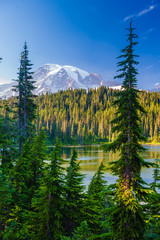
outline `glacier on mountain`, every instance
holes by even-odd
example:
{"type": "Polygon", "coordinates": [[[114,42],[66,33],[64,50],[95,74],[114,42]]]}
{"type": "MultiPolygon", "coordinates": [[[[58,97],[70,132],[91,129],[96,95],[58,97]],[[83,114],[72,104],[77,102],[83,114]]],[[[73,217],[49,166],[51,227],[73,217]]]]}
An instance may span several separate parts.
{"type": "MultiPolygon", "coordinates": [[[[81,89],[97,88],[101,86],[102,85],[109,87],[119,88],[120,84],[114,81],[104,81],[100,75],[95,73],[88,73],[88,72],[73,66],[67,66],[69,65],[61,66],[57,64],[46,64],[36,70],[33,75],[33,79],[35,82],[36,90],[35,88],[34,92],[36,95],[45,94],[46,92],[53,93],[62,90],[66,90],[70,88],[74,89],[83,88],[81,89]]],[[[15,85],[16,84],[12,82],[12,83],[0,85],[0,97],[3,98],[7,98],[12,96],[16,94],[11,89],[13,85],[15,85]]]]}

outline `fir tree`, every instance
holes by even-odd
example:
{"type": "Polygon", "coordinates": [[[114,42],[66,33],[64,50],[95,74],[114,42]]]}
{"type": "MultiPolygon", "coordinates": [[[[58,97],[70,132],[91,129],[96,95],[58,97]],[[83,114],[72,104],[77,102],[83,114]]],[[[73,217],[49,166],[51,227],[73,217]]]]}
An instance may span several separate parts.
{"type": "Polygon", "coordinates": [[[29,219],[30,235],[32,239],[46,239],[50,240],[53,239],[58,240],[62,236],[63,230],[62,223],[64,207],[63,192],[64,194],[64,176],[62,164],[64,164],[64,160],[60,159],[60,145],[58,141],[57,141],[54,149],[50,155],[49,159],[50,163],[46,167],[46,173],[41,180],[41,186],[36,192],[33,199],[32,204],[33,211],[29,212],[29,219]]]}
{"type": "Polygon", "coordinates": [[[41,178],[43,177],[44,173],[44,168],[45,162],[43,161],[47,160],[46,150],[47,152],[46,143],[46,134],[43,128],[42,129],[39,134],[39,135],[34,138],[33,145],[31,151],[31,164],[30,169],[32,173],[31,186],[32,184],[32,191],[34,194],[34,191],[38,189],[40,185],[41,178]]]}
{"type": "Polygon", "coordinates": [[[0,165],[0,239],[4,239],[3,236],[8,224],[8,221],[10,217],[10,212],[13,206],[13,198],[12,200],[13,189],[10,184],[9,181],[9,179],[5,173],[4,172],[4,168],[3,170],[2,165],[0,165]]]}
{"type": "Polygon", "coordinates": [[[23,144],[27,139],[27,138],[33,134],[34,129],[33,120],[35,119],[36,115],[36,106],[34,102],[34,98],[33,91],[35,89],[34,84],[33,77],[32,79],[33,72],[31,72],[31,69],[32,65],[28,57],[29,53],[28,51],[26,42],[25,42],[23,51],[22,51],[21,55],[20,66],[18,76],[18,80],[16,80],[18,84],[14,87],[14,91],[18,92],[18,101],[17,105],[18,113],[18,120],[19,140],[19,150],[21,150],[23,144]]]}
{"type": "Polygon", "coordinates": [[[17,205],[21,208],[26,210],[30,210],[31,208],[31,203],[33,195],[40,185],[40,181],[44,171],[44,160],[46,160],[46,150],[45,141],[46,139],[44,130],[42,130],[39,134],[39,135],[35,137],[35,139],[31,141],[29,138],[26,143],[23,145],[22,152],[17,161],[10,175],[12,176],[14,187],[15,188],[14,199],[17,205]]]}
{"type": "Polygon", "coordinates": [[[10,118],[9,114],[11,113],[11,110],[7,101],[5,99],[3,102],[3,110],[4,116],[2,120],[2,123],[3,127],[1,127],[1,133],[3,136],[3,142],[1,150],[2,154],[2,166],[4,170],[7,173],[10,168],[11,170],[11,168],[15,162],[15,159],[17,155],[17,151],[15,145],[16,145],[15,138],[15,128],[14,121],[10,118]]]}
{"type": "Polygon", "coordinates": [[[160,197],[160,192],[159,194],[160,186],[160,161],[158,153],[157,155],[157,159],[155,159],[153,174],[153,181],[150,185],[152,190],[150,194],[149,195],[149,199],[148,204],[145,208],[145,210],[147,217],[147,230],[145,234],[145,239],[159,239],[160,237],[160,197]]]}
{"type": "Polygon", "coordinates": [[[24,45],[23,56],[23,64],[24,82],[24,133],[26,138],[28,138],[33,130],[33,126],[32,123],[36,116],[36,105],[35,105],[33,97],[34,97],[33,92],[33,91],[35,88],[33,84],[36,82],[34,81],[33,80],[33,76],[32,78],[33,72],[31,72],[31,68],[33,64],[31,64],[29,58],[28,60],[28,56],[29,52],[28,51],[26,41],[24,45]]]}
{"type": "Polygon", "coordinates": [[[84,221],[79,225],[81,226],[77,227],[73,233],[73,237],[69,237],[65,236],[61,237],[61,240],[72,240],[70,239],[75,240],[91,240],[96,239],[92,234],[88,225],[86,221],[84,221]]]}
{"type": "Polygon", "coordinates": [[[84,204],[83,205],[84,197],[84,187],[82,184],[84,176],[80,173],[80,169],[79,162],[77,162],[77,153],[75,149],[74,149],[72,157],[70,163],[69,167],[67,169],[67,174],[65,180],[66,180],[65,185],[65,217],[64,215],[65,223],[65,230],[70,237],[73,231],[80,223],[82,219],[82,216],[84,204]]]}
{"type": "Polygon", "coordinates": [[[101,223],[102,222],[104,217],[104,213],[106,198],[105,194],[106,182],[103,178],[104,178],[104,171],[103,173],[104,167],[103,162],[102,162],[99,167],[97,172],[94,175],[88,187],[87,196],[86,200],[85,201],[85,208],[86,208],[84,212],[85,216],[85,218],[93,233],[98,234],[100,234],[102,230],[101,223]]]}
{"type": "Polygon", "coordinates": [[[105,167],[102,161],[97,171],[94,175],[88,187],[88,194],[89,196],[94,198],[100,202],[103,202],[101,193],[102,193],[105,187],[106,183],[106,181],[104,179],[104,169],[105,167]]]}
{"type": "MultiPolygon", "coordinates": [[[[4,141],[4,137],[3,124],[3,119],[1,114],[0,117],[0,147],[2,143],[3,145],[4,141]]],[[[3,58],[0,58],[0,62],[2,59],[3,58]]]]}
{"type": "Polygon", "coordinates": [[[15,203],[16,201],[16,205],[24,210],[24,209],[28,209],[29,210],[31,206],[32,189],[33,173],[31,167],[31,163],[32,159],[31,155],[32,143],[28,141],[23,145],[21,156],[20,154],[19,158],[17,160],[16,164],[10,173],[15,191],[13,195],[14,201],[15,203]]]}
{"type": "Polygon", "coordinates": [[[144,151],[144,147],[138,142],[145,140],[142,133],[138,111],[143,112],[145,111],[138,101],[138,91],[136,88],[137,81],[136,77],[138,73],[135,67],[138,63],[135,59],[138,56],[134,54],[134,46],[138,43],[133,40],[137,38],[137,36],[134,32],[134,28],[132,28],[132,23],[130,23],[130,27],[128,29],[128,45],[122,50],[122,54],[117,58],[121,59],[125,59],[118,62],[119,71],[122,72],[114,78],[123,78],[122,90],[116,94],[117,98],[114,102],[114,105],[117,106],[116,116],[111,122],[114,126],[111,131],[119,133],[116,140],[111,143],[104,146],[103,147],[105,151],[120,151],[120,159],[112,163],[111,171],[114,175],[118,175],[118,178],[116,186],[116,193],[115,200],[116,204],[114,210],[111,215],[110,218],[113,234],[113,239],[122,240],[131,240],[143,239],[145,228],[145,221],[142,207],[139,202],[139,200],[144,201],[145,197],[147,194],[143,184],[144,183],[140,175],[142,167],[146,167],[150,166],[139,156],[140,152],[144,151]]]}
{"type": "Polygon", "coordinates": [[[45,136],[43,129],[37,137],[33,140],[28,139],[24,145],[23,145],[21,154],[17,160],[15,166],[10,172],[11,179],[12,179],[11,185],[14,189],[13,195],[12,193],[13,203],[14,203],[10,212],[8,220],[6,221],[7,227],[4,233],[5,239],[27,239],[29,235],[29,227],[30,223],[28,223],[28,216],[29,216],[28,212],[30,212],[32,208],[31,206],[32,198],[35,193],[35,191],[39,188],[41,179],[43,175],[44,169],[44,160],[46,159],[45,136]]]}
{"type": "Polygon", "coordinates": [[[16,80],[18,84],[17,85],[13,87],[13,91],[18,92],[18,102],[15,104],[17,108],[18,122],[18,137],[19,147],[19,151],[21,151],[23,142],[24,142],[23,124],[23,113],[24,115],[23,106],[23,96],[24,86],[23,73],[23,69],[22,71],[23,67],[22,56],[23,56],[21,52],[20,66],[18,75],[18,79],[16,80]]]}
{"type": "Polygon", "coordinates": [[[74,231],[73,238],[71,239],[76,240],[90,240],[94,239],[92,235],[89,227],[86,221],[82,222],[80,226],[74,231]]]}
{"type": "Polygon", "coordinates": [[[160,158],[159,160],[160,156],[160,155],[157,154],[157,158],[155,160],[154,165],[153,176],[153,180],[154,180],[150,185],[152,190],[156,192],[158,191],[156,190],[160,188],[160,181],[159,183],[160,179],[160,158]]]}

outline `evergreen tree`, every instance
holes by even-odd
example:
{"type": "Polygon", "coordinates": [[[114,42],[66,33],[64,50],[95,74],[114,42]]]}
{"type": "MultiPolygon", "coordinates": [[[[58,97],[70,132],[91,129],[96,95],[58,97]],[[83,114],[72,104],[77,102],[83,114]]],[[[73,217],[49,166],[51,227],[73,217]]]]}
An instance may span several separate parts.
{"type": "Polygon", "coordinates": [[[145,228],[145,221],[142,207],[139,202],[139,200],[144,201],[147,194],[144,185],[144,183],[140,175],[142,167],[148,167],[149,165],[139,155],[139,153],[145,150],[139,142],[140,141],[144,141],[140,124],[140,118],[137,111],[144,112],[143,108],[138,101],[138,91],[136,88],[137,78],[136,80],[137,71],[135,67],[138,63],[135,59],[138,56],[134,54],[134,46],[138,43],[133,40],[137,38],[137,36],[134,32],[134,28],[132,28],[132,23],[130,23],[130,27],[128,29],[128,45],[122,50],[122,54],[117,58],[121,59],[125,59],[118,62],[119,71],[122,72],[114,78],[123,78],[122,90],[116,94],[117,98],[114,102],[114,105],[117,106],[116,117],[111,121],[114,125],[111,131],[119,133],[116,140],[109,144],[107,144],[102,148],[106,151],[120,151],[120,159],[112,163],[111,171],[114,175],[118,175],[118,178],[116,186],[115,207],[110,217],[113,234],[113,239],[122,240],[131,240],[143,239],[145,228]]]}
{"type": "Polygon", "coordinates": [[[30,229],[30,233],[31,239],[36,239],[40,240],[45,239],[51,240],[49,239],[59,240],[63,232],[62,221],[64,206],[63,194],[64,192],[64,176],[62,164],[64,164],[64,160],[60,159],[60,145],[58,141],[57,141],[54,149],[50,155],[49,159],[50,163],[46,167],[46,173],[43,177],[41,181],[41,186],[36,192],[33,199],[32,204],[32,210],[29,214],[29,222],[28,224],[30,229]]]}
{"type": "Polygon", "coordinates": [[[14,201],[18,207],[22,208],[24,211],[24,209],[28,209],[29,210],[31,206],[32,189],[33,173],[31,167],[31,163],[32,159],[31,155],[32,143],[28,140],[23,146],[21,155],[19,157],[14,167],[10,173],[15,191],[13,195],[14,201]]]}
{"type": "Polygon", "coordinates": [[[4,142],[4,137],[3,124],[3,119],[1,115],[0,116],[0,147],[4,142]]]}
{"type": "Polygon", "coordinates": [[[80,170],[79,162],[77,162],[77,153],[75,149],[74,149],[72,157],[70,163],[69,167],[67,169],[67,174],[65,180],[66,180],[65,185],[65,217],[64,215],[65,223],[65,227],[66,233],[70,236],[75,228],[79,225],[82,219],[82,216],[84,204],[83,205],[84,197],[84,187],[82,184],[84,176],[79,172],[80,170]]]}
{"type": "MultiPolygon", "coordinates": [[[[47,128],[47,133],[49,140],[55,142],[57,135],[63,142],[69,143],[76,144],[81,135],[83,142],[89,142],[87,143],[95,142],[99,143],[99,141],[104,142],[109,141],[113,141],[116,137],[118,133],[111,133],[112,124],[109,123],[115,115],[115,109],[112,103],[113,97],[117,90],[108,89],[102,86],[96,91],[94,90],[86,92],[81,96],[81,90],[77,89],[68,91],[61,91],[57,93],[42,95],[34,99],[36,104],[37,104],[38,108],[37,112],[38,118],[36,122],[36,128],[37,132],[43,127],[47,128]],[[86,100],[85,112],[83,111],[84,105],[83,96],[86,100]],[[96,105],[96,111],[93,110],[94,106],[92,105],[96,105]],[[104,91],[104,95],[100,92],[104,91]],[[81,123],[79,126],[79,121],[81,123]],[[83,138],[85,135],[85,139],[83,138]]],[[[140,103],[146,110],[147,114],[143,113],[140,113],[140,117],[142,121],[144,136],[148,138],[148,141],[151,141],[155,143],[159,141],[159,137],[160,123],[159,119],[160,117],[160,93],[141,91],[138,94],[140,103]],[[152,133],[152,141],[151,138],[151,131],[152,133]]],[[[12,108],[12,105],[15,98],[10,98],[12,99],[7,100],[9,104],[10,108],[12,108]]],[[[2,100],[0,104],[2,107],[4,101],[2,100]]],[[[1,107],[0,113],[3,115],[1,107]]],[[[12,118],[13,113],[10,113],[12,118]]]]}
{"type": "Polygon", "coordinates": [[[44,131],[42,130],[37,137],[33,140],[28,139],[24,145],[23,145],[21,154],[18,158],[15,165],[9,174],[12,180],[10,184],[14,189],[12,196],[13,200],[12,209],[10,209],[8,220],[6,222],[7,226],[4,232],[5,239],[28,239],[29,233],[28,212],[30,212],[32,208],[31,206],[32,198],[35,193],[35,190],[39,188],[41,179],[43,175],[44,169],[44,160],[46,160],[45,136],[44,131]]]}
{"type": "Polygon", "coordinates": [[[153,174],[153,181],[150,185],[152,190],[150,194],[149,195],[149,199],[148,204],[145,208],[145,211],[147,215],[147,230],[145,234],[145,239],[159,239],[160,237],[160,197],[160,192],[159,194],[160,186],[160,162],[159,155],[157,155],[157,159],[155,159],[153,174]]]}
{"type": "Polygon", "coordinates": [[[4,172],[1,164],[0,166],[0,239],[4,239],[3,236],[8,224],[9,216],[11,210],[13,206],[13,198],[12,200],[13,189],[10,184],[7,176],[4,172]]]}
{"type": "Polygon", "coordinates": [[[102,162],[98,169],[98,170],[94,175],[88,187],[87,196],[85,203],[85,208],[86,208],[84,212],[85,216],[85,218],[93,233],[97,234],[97,235],[101,233],[102,230],[101,223],[104,219],[104,211],[106,203],[104,202],[108,201],[105,199],[107,198],[105,194],[106,182],[103,178],[104,178],[104,171],[103,173],[104,167],[103,162],[102,162]]]}
{"type": "MultiPolygon", "coordinates": [[[[3,128],[4,130],[3,125],[3,119],[1,114],[0,117],[0,148],[2,143],[3,145],[4,141],[4,133],[3,128]]],[[[0,58],[0,62],[2,59],[3,58],[0,58]]]]}
{"type": "Polygon", "coordinates": [[[27,138],[33,134],[34,129],[33,120],[35,119],[36,115],[36,104],[34,103],[34,99],[33,90],[35,89],[34,84],[35,83],[32,79],[32,74],[34,73],[30,71],[32,66],[28,57],[29,53],[28,51],[26,42],[25,42],[23,51],[22,51],[21,55],[20,66],[18,76],[18,80],[15,80],[19,83],[12,89],[17,92],[18,92],[18,101],[17,105],[18,113],[18,120],[19,140],[19,150],[21,150],[23,144],[27,139],[27,138]]]}
{"type": "Polygon", "coordinates": [[[1,133],[3,137],[3,143],[1,148],[2,158],[2,164],[3,170],[7,173],[9,169],[13,166],[13,163],[15,163],[15,158],[17,154],[17,152],[15,146],[16,145],[15,138],[15,130],[14,121],[10,118],[9,114],[11,113],[11,110],[7,101],[5,99],[3,102],[3,110],[4,116],[2,120],[2,122],[3,128],[1,125],[1,133]]]}
{"type": "Polygon", "coordinates": [[[97,171],[94,175],[88,187],[88,194],[89,196],[94,198],[100,202],[103,202],[101,193],[102,193],[106,185],[106,181],[104,179],[104,170],[105,166],[104,165],[102,161],[97,171]]]}
{"type": "Polygon", "coordinates": [[[86,221],[83,221],[80,225],[73,233],[73,237],[67,237],[65,236],[61,237],[61,240],[72,240],[70,239],[75,240],[91,240],[96,239],[92,234],[88,225],[86,221]]]}
{"type": "Polygon", "coordinates": [[[24,115],[23,106],[23,94],[24,88],[23,84],[24,86],[23,73],[23,61],[22,63],[23,56],[21,52],[20,69],[19,67],[18,79],[16,80],[18,84],[15,87],[14,85],[13,91],[18,92],[18,102],[15,104],[17,108],[18,122],[18,136],[19,146],[19,150],[20,152],[22,148],[22,144],[24,141],[23,124],[23,113],[24,115]]]}
{"type": "Polygon", "coordinates": [[[71,239],[76,240],[90,240],[94,239],[92,235],[89,227],[86,221],[82,222],[80,226],[74,231],[73,238],[71,239]]]}
{"type": "Polygon", "coordinates": [[[47,150],[46,145],[46,134],[43,128],[42,129],[39,134],[39,135],[34,138],[33,145],[31,149],[31,164],[30,169],[32,173],[32,177],[31,181],[32,191],[34,195],[35,190],[37,190],[39,188],[41,179],[43,177],[44,173],[45,160],[49,159],[48,158],[46,154],[47,150]]]}
{"type": "Polygon", "coordinates": [[[153,176],[153,180],[154,180],[150,185],[152,190],[156,192],[158,191],[156,190],[160,188],[160,182],[159,184],[160,178],[160,158],[159,160],[160,155],[157,154],[157,158],[155,160],[154,165],[153,176]]]}
{"type": "Polygon", "coordinates": [[[19,207],[26,210],[30,210],[31,208],[31,202],[33,195],[40,185],[40,181],[43,175],[44,169],[44,160],[46,160],[46,147],[45,142],[46,138],[44,130],[41,130],[41,131],[38,136],[36,136],[34,140],[31,141],[29,138],[26,143],[23,145],[22,152],[18,159],[17,160],[16,164],[11,173],[15,190],[14,196],[14,200],[18,206],[19,207]]]}

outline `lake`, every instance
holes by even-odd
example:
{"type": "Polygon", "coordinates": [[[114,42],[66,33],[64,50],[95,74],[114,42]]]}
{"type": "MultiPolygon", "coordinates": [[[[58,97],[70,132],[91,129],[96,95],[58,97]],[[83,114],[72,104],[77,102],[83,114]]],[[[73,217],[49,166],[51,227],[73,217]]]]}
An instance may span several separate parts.
{"type": "MultiPolygon", "coordinates": [[[[108,163],[112,161],[114,161],[118,159],[119,155],[118,153],[106,153],[101,150],[100,150],[98,145],[86,145],[84,146],[77,146],[75,147],[78,153],[78,160],[80,161],[81,171],[85,176],[85,180],[84,184],[87,186],[89,183],[92,177],[97,170],[102,160],[105,166],[109,166],[108,163]]],[[[158,153],[159,155],[160,153],[160,145],[145,145],[146,151],[141,154],[142,157],[147,161],[155,162],[154,161],[156,157],[158,153]]],[[[68,161],[69,161],[72,155],[74,147],[72,146],[64,146],[62,149],[62,158],[68,161]]],[[[151,168],[143,168],[142,172],[142,176],[144,180],[148,183],[152,183],[152,175],[153,169],[151,168]]],[[[105,172],[105,180],[108,181],[108,184],[113,183],[116,181],[117,177],[111,175],[108,169],[105,172]]]]}

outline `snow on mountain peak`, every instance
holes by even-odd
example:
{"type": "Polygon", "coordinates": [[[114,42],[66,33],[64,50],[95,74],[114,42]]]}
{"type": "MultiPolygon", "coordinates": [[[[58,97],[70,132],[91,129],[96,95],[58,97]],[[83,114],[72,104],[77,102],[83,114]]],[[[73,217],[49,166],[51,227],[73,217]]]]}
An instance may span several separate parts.
{"type": "MultiPolygon", "coordinates": [[[[34,92],[37,95],[48,92],[52,92],[50,93],[56,92],[60,90],[66,90],[69,88],[75,89],[76,88],[88,89],[89,88],[96,88],[102,86],[100,85],[109,86],[114,86],[119,85],[118,83],[111,81],[107,82],[103,80],[101,76],[99,74],[89,73],[88,72],[76,67],[67,65],[61,66],[62,65],[48,63],[39,68],[35,71],[33,75],[33,79],[35,82],[35,86],[36,88],[34,92]]],[[[12,84],[13,87],[14,83],[9,83],[11,84],[6,84],[5,86],[0,86],[0,97],[5,98],[3,97],[8,97],[13,96],[13,92],[11,90],[11,86],[12,84]]]]}
{"type": "Polygon", "coordinates": [[[61,67],[66,70],[69,75],[72,75],[70,76],[74,78],[75,74],[77,75],[78,72],[82,78],[84,78],[90,75],[89,74],[89,73],[81,69],[77,68],[73,66],[69,66],[65,65],[66,66],[61,67]],[[73,77],[73,73],[75,73],[74,75],[73,77]]]}

